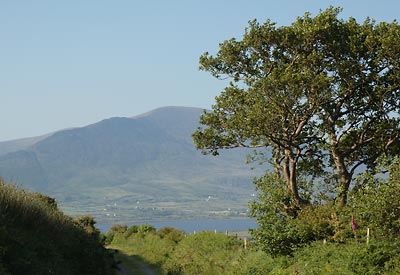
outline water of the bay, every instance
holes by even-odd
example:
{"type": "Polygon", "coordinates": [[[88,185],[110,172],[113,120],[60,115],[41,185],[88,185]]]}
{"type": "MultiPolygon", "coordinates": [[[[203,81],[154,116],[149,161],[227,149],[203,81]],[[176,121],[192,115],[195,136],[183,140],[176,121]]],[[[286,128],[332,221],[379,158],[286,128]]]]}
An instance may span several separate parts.
{"type": "MultiPolygon", "coordinates": [[[[214,220],[186,220],[164,221],[154,221],[142,222],[144,223],[152,225],[157,229],[164,227],[173,227],[180,230],[184,231],[188,233],[204,231],[205,230],[223,232],[230,231],[228,232],[237,231],[246,231],[250,229],[254,229],[258,227],[257,226],[255,219],[247,218],[243,219],[236,219],[214,220]]],[[[101,224],[96,226],[103,232],[107,232],[112,225],[101,224]]]]}

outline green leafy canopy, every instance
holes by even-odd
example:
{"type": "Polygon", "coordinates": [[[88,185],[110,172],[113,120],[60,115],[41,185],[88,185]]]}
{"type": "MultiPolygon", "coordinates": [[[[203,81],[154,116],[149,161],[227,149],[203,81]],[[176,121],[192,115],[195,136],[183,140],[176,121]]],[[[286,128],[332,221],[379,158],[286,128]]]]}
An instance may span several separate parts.
{"type": "Polygon", "coordinates": [[[379,24],[367,18],[361,25],[353,17],[347,20],[339,19],[340,8],[331,7],[313,17],[308,13],[298,18],[289,26],[278,27],[270,21],[261,24],[255,20],[250,22],[241,40],[232,38],[221,43],[219,51],[213,56],[207,52],[200,57],[200,69],[211,73],[214,77],[232,79],[230,83],[216,99],[211,112],[204,112],[200,120],[203,125],[193,135],[197,148],[206,153],[217,155],[219,150],[242,147],[259,148],[269,148],[272,152],[271,162],[280,178],[284,180],[287,192],[296,207],[303,208],[311,203],[299,193],[299,180],[305,177],[312,178],[316,177],[323,178],[336,190],[336,201],[341,205],[345,205],[352,178],[360,166],[374,170],[378,157],[384,154],[393,155],[398,153],[399,132],[400,42],[400,27],[396,22],[379,24]]]}

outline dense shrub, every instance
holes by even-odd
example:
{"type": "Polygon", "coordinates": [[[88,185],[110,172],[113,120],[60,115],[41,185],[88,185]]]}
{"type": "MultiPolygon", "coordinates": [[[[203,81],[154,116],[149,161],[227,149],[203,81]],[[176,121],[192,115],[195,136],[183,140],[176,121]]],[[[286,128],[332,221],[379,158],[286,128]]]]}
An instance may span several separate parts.
{"type": "Polygon", "coordinates": [[[162,238],[166,238],[171,240],[175,242],[176,243],[180,242],[185,236],[185,234],[183,231],[176,229],[172,227],[163,227],[157,231],[157,235],[161,237],[162,238]]]}
{"type": "Polygon", "coordinates": [[[120,233],[116,234],[112,245],[130,255],[138,256],[145,261],[159,268],[160,273],[167,275],[215,274],[222,275],[261,275],[274,274],[289,275],[296,274],[300,275],[321,274],[400,274],[400,242],[395,240],[390,242],[385,242],[374,239],[368,245],[364,240],[351,238],[344,242],[326,241],[317,241],[311,242],[294,251],[291,256],[278,256],[272,257],[268,254],[252,246],[247,250],[243,248],[241,241],[223,234],[216,234],[212,232],[202,232],[184,237],[181,241],[175,242],[165,237],[161,237],[165,232],[170,230],[162,229],[144,236],[134,233],[127,239],[120,233]]]}
{"type": "Polygon", "coordinates": [[[100,235],[100,231],[95,227],[96,222],[92,216],[90,215],[84,215],[74,219],[74,222],[82,229],[87,233],[92,236],[94,237],[98,237],[100,235]]]}
{"type": "Polygon", "coordinates": [[[133,224],[133,226],[132,224],[129,228],[128,227],[124,233],[124,237],[127,239],[133,234],[138,232],[139,227],[138,226],[133,224]]]}
{"type": "Polygon", "coordinates": [[[128,228],[127,225],[115,224],[116,225],[112,225],[108,232],[105,234],[104,235],[104,243],[107,245],[111,243],[113,241],[115,234],[120,233],[125,234],[128,228]]]}
{"type": "Polygon", "coordinates": [[[178,244],[170,258],[166,264],[165,268],[166,274],[181,275],[186,274],[184,275],[206,274],[210,275],[229,274],[234,274],[234,271],[240,268],[240,253],[238,249],[241,246],[236,239],[227,236],[223,234],[216,234],[213,232],[208,232],[204,231],[196,234],[191,235],[184,239],[178,244]]]}
{"type": "Polygon", "coordinates": [[[155,227],[149,224],[143,224],[138,227],[138,233],[142,235],[142,236],[146,236],[144,235],[151,233],[155,233],[156,231],[155,227]]]}
{"type": "Polygon", "coordinates": [[[111,269],[112,259],[101,243],[99,234],[97,230],[88,231],[78,219],[78,223],[58,210],[55,200],[37,193],[30,193],[6,183],[0,178],[0,275],[9,273],[14,275],[37,274],[91,274],[102,275],[113,274],[111,269]]]}
{"type": "MultiPolygon", "coordinates": [[[[112,241],[110,244],[111,247],[118,249],[131,256],[138,256],[144,260],[149,264],[157,268],[161,268],[168,258],[176,246],[176,243],[172,240],[168,238],[163,238],[157,234],[156,230],[150,230],[145,234],[139,231],[133,233],[127,238],[125,237],[125,233],[115,233],[112,241]]],[[[144,227],[149,228],[147,225],[144,227]]]]}
{"type": "Polygon", "coordinates": [[[119,224],[115,224],[117,225],[112,225],[109,231],[109,232],[118,233],[124,233],[126,232],[128,228],[127,225],[119,224]]]}
{"type": "Polygon", "coordinates": [[[367,173],[360,178],[358,186],[350,194],[348,206],[348,216],[354,215],[357,225],[357,230],[360,235],[365,235],[366,229],[370,227],[371,235],[375,238],[383,239],[381,240],[400,238],[400,170],[399,159],[389,164],[389,179],[379,178],[373,178],[367,173]]]}
{"type": "Polygon", "coordinates": [[[358,177],[358,183],[349,194],[348,203],[345,207],[338,207],[332,202],[327,201],[323,204],[317,202],[303,209],[296,209],[294,213],[288,213],[281,207],[287,199],[282,190],[282,185],[274,175],[268,173],[262,178],[256,180],[256,185],[260,195],[257,200],[251,203],[252,214],[256,217],[259,227],[251,233],[261,249],[274,257],[278,257],[282,255],[292,255],[298,249],[315,241],[322,240],[338,242],[344,242],[353,238],[366,238],[368,228],[371,237],[382,240],[391,240],[400,238],[400,167],[399,160],[395,159],[388,165],[389,177],[373,177],[367,171],[358,177]],[[353,217],[355,222],[354,232],[351,225],[353,217]]]}
{"type": "Polygon", "coordinates": [[[354,253],[349,266],[352,271],[357,274],[400,274],[400,241],[396,240],[392,240],[390,241],[386,241],[374,242],[368,246],[363,246],[358,248],[354,253]]]}
{"type": "MultiPolygon", "coordinates": [[[[235,238],[227,236],[223,234],[211,232],[202,232],[186,236],[182,231],[169,227],[165,227],[156,231],[152,230],[143,235],[142,232],[133,233],[126,239],[123,233],[116,233],[110,246],[119,249],[131,256],[138,256],[142,259],[160,270],[164,274],[175,275],[194,274],[205,274],[209,275],[218,274],[246,274],[240,271],[245,268],[246,261],[243,247],[243,243],[235,238]]],[[[267,254],[261,253],[265,256],[267,254]]]]}
{"type": "Polygon", "coordinates": [[[294,208],[292,213],[286,211],[285,206],[291,203],[290,199],[287,195],[285,184],[275,173],[267,173],[262,177],[254,180],[258,194],[257,199],[251,202],[250,205],[251,215],[257,218],[258,228],[252,231],[252,235],[262,250],[273,256],[286,255],[290,255],[301,244],[295,233],[295,226],[293,223],[296,211],[294,208]]]}
{"type": "Polygon", "coordinates": [[[255,251],[242,251],[243,254],[241,262],[241,268],[237,268],[237,273],[233,274],[252,275],[261,275],[270,274],[277,266],[281,267],[280,266],[277,259],[272,258],[264,252],[260,250],[255,251]]]}

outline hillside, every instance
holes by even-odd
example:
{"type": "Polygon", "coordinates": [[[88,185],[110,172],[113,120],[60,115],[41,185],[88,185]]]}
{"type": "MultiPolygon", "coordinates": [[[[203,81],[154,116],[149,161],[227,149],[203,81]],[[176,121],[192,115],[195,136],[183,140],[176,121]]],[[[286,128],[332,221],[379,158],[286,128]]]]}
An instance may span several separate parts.
{"type": "Polygon", "coordinates": [[[94,220],[88,216],[73,219],[59,211],[53,199],[39,193],[31,193],[8,184],[1,179],[0,181],[0,275],[35,275],[50,274],[67,275],[71,274],[82,275],[109,275],[114,274],[112,256],[103,246],[103,242],[98,230],[94,226],[94,220]]]}
{"type": "Polygon", "coordinates": [[[197,128],[201,109],[180,107],[164,107],[133,118],[120,117],[110,118],[88,126],[59,131],[49,135],[38,138],[20,140],[0,143],[0,175],[34,191],[44,192],[57,199],[61,208],[69,214],[92,213],[99,222],[128,222],[135,218],[141,220],[159,218],[226,217],[246,214],[247,204],[253,192],[252,178],[257,174],[244,162],[249,151],[239,150],[223,152],[219,157],[205,156],[195,149],[190,135],[197,128]]]}

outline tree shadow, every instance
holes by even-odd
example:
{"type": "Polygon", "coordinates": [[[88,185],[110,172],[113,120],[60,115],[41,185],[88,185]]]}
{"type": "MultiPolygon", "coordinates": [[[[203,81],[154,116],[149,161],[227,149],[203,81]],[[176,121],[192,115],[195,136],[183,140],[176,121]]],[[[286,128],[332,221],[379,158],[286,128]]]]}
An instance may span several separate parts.
{"type": "Polygon", "coordinates": [[[116,249],[112,249],[116,263],[116,269],[120,272],[116,274],[123,275],[160,275],[162,274],[159,266],[151,264],[141,257],[137,255],[130,255],[125,252],[121,250],[116,249]]]}

